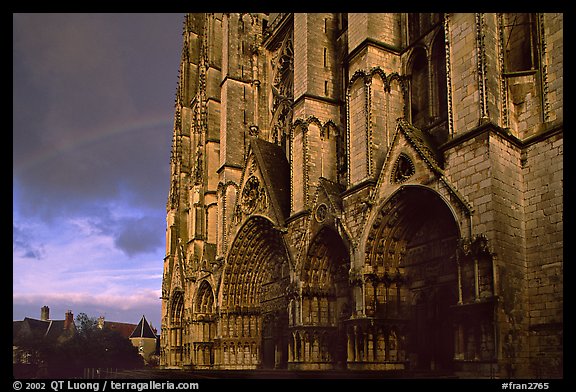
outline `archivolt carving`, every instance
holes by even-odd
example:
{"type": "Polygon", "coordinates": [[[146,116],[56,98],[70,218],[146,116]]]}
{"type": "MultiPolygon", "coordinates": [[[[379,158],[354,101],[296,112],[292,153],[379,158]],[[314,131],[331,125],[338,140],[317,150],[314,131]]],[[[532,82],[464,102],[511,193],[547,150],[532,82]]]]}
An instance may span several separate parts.
{"type": "Polygon", "coordinates": [[[260,307],[263,293],[262,284],[275,277],[274,273],[278,273],[276,264],[286,267],[286,252],[279,232],[275,230],[267,219],[260,217],[253,217],[241,228],[235,240],[228,256],[227,265],[223,278],[223,289],[222,306],[230,312],[240,306],[255,309],[260,307]]]}

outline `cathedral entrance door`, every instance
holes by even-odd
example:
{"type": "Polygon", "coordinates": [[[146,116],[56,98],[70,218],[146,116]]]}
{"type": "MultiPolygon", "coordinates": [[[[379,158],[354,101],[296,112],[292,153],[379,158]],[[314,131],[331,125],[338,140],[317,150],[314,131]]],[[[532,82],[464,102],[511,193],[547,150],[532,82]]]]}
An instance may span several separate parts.
{"type": "Polygon", "coordinates": [[[221,315],[229,315],[221,317],[222,333],[221,346],[234,347],[232,356],[222,350],[222,367],[250,369],[287,367],[287,308],[286,289],[289,282],[289,265],[281,234],[275,229],[270,221],[263,217],[252,217],[241,228],[232,245],[223,279],[221,315]]]}
{"type": "Polygon", "coordinates": [[[457,269],[455,257],[457,241],[460,235],[455,217],[445,201],[434,191],[428,187],[406,185],[393,194],[383,206],[371,227],[365,249],[369,283],[365,288],[366,313],[382,325],[386,349],[383,355],[376,351],[374,356],[388,362],[406,361],[411,368],[434,370],[450,368],[454,357],[454,333],[450,308],[457,303],[457,269]],[[395,331],[394,335],[386,331],[395,331]]]}
{"type": "Polygon", "coordinates": [[[273,316],[269,314],[264,317],[263,321],[262,330],[262,367],[265,369],[270,369],[274,368],[275,362],[275,349],[276,343],[274,337],[273,328],[274,330],[273,316]]]}
{"type": "Polygon", "coordinates": [[[287,367],[287,358],[288,354],[287,349],[287,338],[286,340],[287,321],[285,317],[282,317],[282,312],[277,312],[276,314],[270,313],[264,316],[262,327],[262,368],[267,369],[282,369],[287,367]]]}
{"type": "Polygon", "coordinates": [[[413,328],[413,349],[414,367],[429,370],[446,370],[452,368],[452,364],[454,352],[454,343],[451,312],[450,307],[456,300],[451,294],[449,289],[440,288],[429,296],[421,295],[418,303],[414,305],[414,318],[412,322],[413,328]]]}

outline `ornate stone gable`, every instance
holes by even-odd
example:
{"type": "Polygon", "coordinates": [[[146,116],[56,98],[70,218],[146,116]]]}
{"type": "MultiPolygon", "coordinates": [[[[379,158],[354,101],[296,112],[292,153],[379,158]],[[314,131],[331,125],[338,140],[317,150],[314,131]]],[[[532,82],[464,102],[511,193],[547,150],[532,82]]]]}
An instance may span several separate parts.
{"type": "Polygon", "coordinates": [[[400,118],[393,139],[375,188],[372,192],[368,201],[369,205],[379,204],[403,185],[420,185],[429,186],[441,192],[450,200],[454,199],[455,203],[464,214],[468,215],[473,212],[472,206],[448,179],[444,174],[442,167],[442,156],[425,133],[404,120],[400,118]]]}
{"type": "Polygon", "coordinates": [[[240,183],[239,191],[234,208],[232,220],[228,229],[229,233],[228,238],[233,239],[236,232],[247,219],[254,215],[265,216],[278,226],[283,226],[289,204],[289,183],[288,164],[281,149],[273,144],[257,138],[252,138],[245,163],[240,183]]]}
{"type": "Polygon", "coordinates": [[[270,198],[264,184],[264,180],[253,152],[249,151],[240,185],[240,189],[233,212],[233,216],[230,229],[241,226],[243,222],[252,215],[260,215],[269,216],[270,208],[270,198]]]}
{"type": "Polygon", "coordinates": [[[304,223],[305,231],[296,245],[297,252],[294,256],[296,268],[302,263],[307,253],[311,242],[322,229],[329,228],[340,235],[345,242],[352,243],[352,236],[349,229],[342,218],[343,212],[343,207],[340,194],[343,192],[343,188],[338,184],[324,178],[320,176],[319,183],[313,196],[313,201],[310,209],[311,213],[306,216],[306,222],[304,223]]]}

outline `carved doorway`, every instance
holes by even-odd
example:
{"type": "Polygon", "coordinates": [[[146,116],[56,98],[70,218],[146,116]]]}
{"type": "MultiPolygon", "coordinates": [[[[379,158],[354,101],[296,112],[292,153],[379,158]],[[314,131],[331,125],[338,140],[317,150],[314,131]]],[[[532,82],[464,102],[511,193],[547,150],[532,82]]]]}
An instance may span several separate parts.
{"type": "Polygon", "coordinates": [[[267,369],[283,369],[287,367],[288,355],[287,347],[288,343],[287,319],[285,310],[279,309],[275,312],[268,313],[263,317],[262,332],[262,368],[267,369]]]}
{"type": "Polygon", "coordinates": [[[414,368],[430,370],[447,370],[451,369],[453,365],[454,349],[454,343],[451,308],[456,302],[456,298],[453,293],[449,288],[440,288],[427,297],[425,296],[420,297],[414,305],[414,318],[412,321],[411,349],[412,359],[412,365],[414,368]]]}
{"type": "Polygon", "coordinates": [[[375,319],[375,324],[382,327],[385,353],[375,352],[367,357],[382,358],[390,365],[402,362],[408,367],[424,370],[451,369],[454,356],[454,335],[451,309],[457,302],[457,268],[454,256],[459,235],[459,227],[452,212],[444,200],[433,190],[420,186],[403,186],[384,204],[374,222],[368,236],[365,261],[370,272],[365,278],[368,282],[365,291],[366,314],[375,319]],[[395,331],[394,336],[386,331],[395,331]]]}
{"type": "Polygon", "coordinates": [[[224,326],[219,340],[222,348],[221,368],[234,369],[280,368],[287,366],[287,304],[286,291],[289,281],[289,262],[280,232],[276,230],[268,219],[255,215],[247,221],[237,234],[228,257],[226,269],[223,277],[222,304],[220,315],[220,323],[224,326]]]}
{"type": "Polygon", "coordinates": [[[349,280],[350,261],[348,251],[339,235],[332,229],[324,227],[314,238],[310,246],[305,260],[299,272],[299,278],[302,289],[300,299],[292,302],[292,306],[297,305],[292,313],[296,316],[291,326],[291,330],[293,338],[291,350],[293,354],[290,360],[292,369],[325,369],[344,368],[347,358],[347,338],[345,322],[350,318],[352,305],[351,291],[349,280]]]}

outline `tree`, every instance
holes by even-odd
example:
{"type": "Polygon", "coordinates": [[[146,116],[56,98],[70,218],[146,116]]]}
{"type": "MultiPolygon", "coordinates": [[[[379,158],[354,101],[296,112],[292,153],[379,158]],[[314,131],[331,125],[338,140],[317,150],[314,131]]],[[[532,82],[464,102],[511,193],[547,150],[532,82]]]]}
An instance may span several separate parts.
{"type": "Polygon", "coordinates": [[[82,335],[87,338],[92,334],[99,330],[98,324],[98,320],[94,317],[90,317],[85,313],[79,313],[76,317],[76,328],[79,335],[82,335]]]}
{"type": "Polygon", "coordinates": [[[63,345],[63,351],[68,355],[65,355],[66,359],[73,360],[76,367],[87,368],[112,368],[129,369],[143,367],[143,358],[139,355],[137,350],[128,339],[124,337],[118,332],[99,328],[97,319],[89,317],[84,313],[79,313],[76,319],[78,333],[70,340],[63,345]]]}

